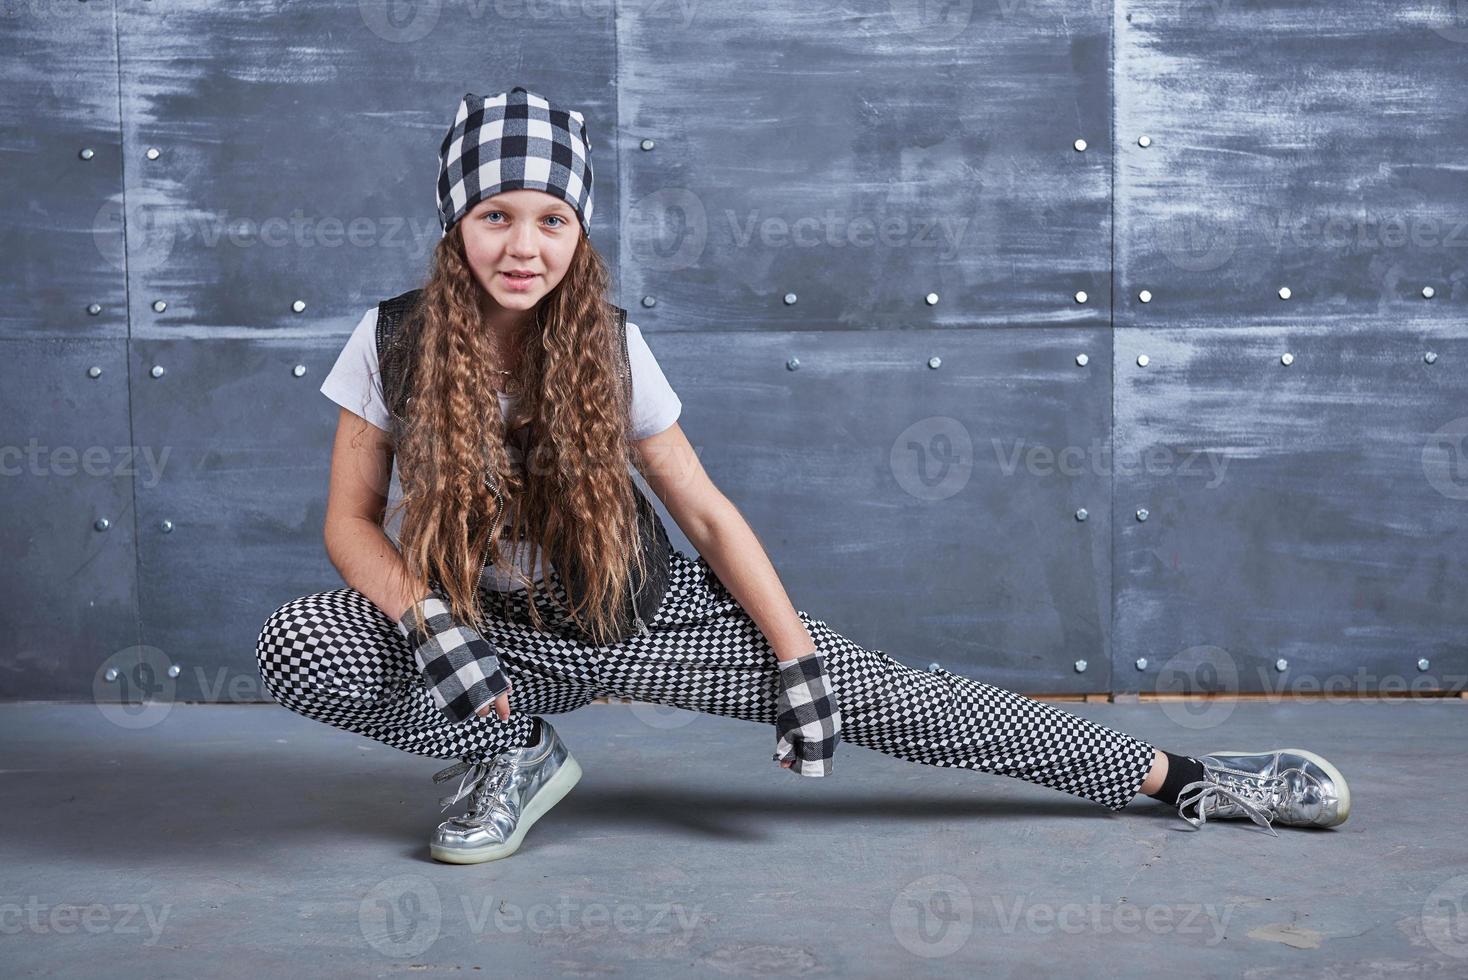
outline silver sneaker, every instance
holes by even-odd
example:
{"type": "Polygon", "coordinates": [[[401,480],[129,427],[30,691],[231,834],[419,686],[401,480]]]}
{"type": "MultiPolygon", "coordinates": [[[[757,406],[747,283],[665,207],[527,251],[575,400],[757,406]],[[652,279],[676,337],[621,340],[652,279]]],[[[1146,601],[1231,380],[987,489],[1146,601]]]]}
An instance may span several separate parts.
{"type": "Polygon", "coordinates": [[[478,863],[506,857],[517,850],[526,832],[539,818],[564,797],[579,780],[583,772],[552,726],[542,718],[542,739],[538,744],[508,750],[484,762],[464,760],[434,774],[435,783],[464,774],[456,792],[441,799],[444,810],[466,795],[472,795],[469,811],[440,823],[429,845],[432,857],[442,862],[465,864],[478,863]]]}
{"type": "Polygon", "coordinates": [[[1182,787],[1178,799],[1179,815],[1197,828],[1209,819],[1247,817],[1277,836],[1271,821],[1291,826],[1330,827],[1343,823],[1349,815],[1351,803],[1349,788],[1342,774],[1323,757],[1305,750],[1290,748],[1261,753],[1217,752],[1197,758],[1204,768],[1204,778],[1182,787]],[[1198,816],[1190,816],[1182,811],[1196,803],[1198,816]]]}

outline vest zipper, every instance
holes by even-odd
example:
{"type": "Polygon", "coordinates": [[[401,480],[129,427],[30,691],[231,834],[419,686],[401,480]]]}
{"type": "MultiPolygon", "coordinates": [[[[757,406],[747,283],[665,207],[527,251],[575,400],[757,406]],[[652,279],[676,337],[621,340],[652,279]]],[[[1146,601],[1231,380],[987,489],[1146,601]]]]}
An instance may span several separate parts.
{"type": "Polygon", "coordinates": [[[478,579],[482,580],[487,564],[490,552],[494,547],[504,509],[503,498],[496,482],[490,474],[486,472],[485,481],[495,494],[496,502],[496,513],[494,523],[487,545],[484,550],[478,579]]]}

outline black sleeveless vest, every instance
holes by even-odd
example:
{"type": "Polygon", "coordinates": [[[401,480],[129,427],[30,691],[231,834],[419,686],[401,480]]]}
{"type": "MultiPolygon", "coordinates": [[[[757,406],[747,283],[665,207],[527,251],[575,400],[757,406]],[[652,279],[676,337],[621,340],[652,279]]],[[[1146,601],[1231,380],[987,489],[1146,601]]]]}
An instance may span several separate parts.
{"type": "MultiPolygon", "coordinates": [[[[637,509],[638,543],[647,571],[645,576],[639,574],[633,556],[628,556],[630,587],[620,609],[616,639],[620,641],[634,634],[648,635],[647,624],[656,614],[666,593],[670,575],[669,563],[672,547],[667,531],[654,507],[632,477],[630,470],[627,475],[637,509]]],[[[389,347],[398,328],[417,302],[422,289],[415,289],[379,302],[376,332],[376,344],[384,391],[390,413],[397,417],[399,406],[393,403],[394,393],[406,391],[396,385],[399,373],[406,373],[411,387],[411,352],[399,349],[389,358],[389,347]],[[389,369],[394,373],[392,380],[386,375],[389,369]]],[[[579,602],[585,587],[585,569],[573,555],[567,567],[555,566],[571,602],[579,602]]],[[[618,370],[630,407],[632,392],[631,364],[626,341],[626,310],[617,306],[620,362],[618,370]]],[[[519,446],[529,461],[528,425],[517,430],[519,446]]],[[[485,475],[493,488],[492,477],[485,475]]]]}

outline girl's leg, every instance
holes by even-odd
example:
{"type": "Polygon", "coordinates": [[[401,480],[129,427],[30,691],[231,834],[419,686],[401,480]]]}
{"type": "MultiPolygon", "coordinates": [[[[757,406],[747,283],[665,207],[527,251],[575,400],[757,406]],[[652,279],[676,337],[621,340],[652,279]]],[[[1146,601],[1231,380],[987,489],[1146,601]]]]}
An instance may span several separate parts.
{"type": "MultiPolygon", "coordinates": [[[[815,644],[827,654],[826,666],[843,717],[842,740],[922,764],[996,773],[1046,785],[1118,811],[1132,799],[1153,768],[1157,753],[1153,745],[1049,705],[942,669],[929,672],[904,665],[879,650],[864,648],[800,611],[815,644]]],[[[775,660],[766,639],[704,561],[675,552],[669,592],[646,637],[633,637],[600,651],[606,693],[773,725],[779,688],[775,660]]]]}
{"type": "Polygon", "coordinates": [[[590,669],[577,666],[573,647],[552,639],[543,644],[521,642],[508,624],[490,636],[512,681],[510,719],[504,722],[494,713],[456,724],[443,715],[433,702],[407,642],[386,615],[356,589],[342,588],[299,597],[278,608],[265,623],[257,642],[257,660],[266,689],[277,702],[297,713],[423,756],[480,761],[531,742],[534,714],[572,711],[593,699],[590,669]]]}

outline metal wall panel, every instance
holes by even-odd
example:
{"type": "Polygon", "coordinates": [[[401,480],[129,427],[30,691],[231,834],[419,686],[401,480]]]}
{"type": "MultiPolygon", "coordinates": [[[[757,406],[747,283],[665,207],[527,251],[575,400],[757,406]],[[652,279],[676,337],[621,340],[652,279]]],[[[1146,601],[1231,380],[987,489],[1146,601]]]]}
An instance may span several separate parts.
{"type": "Polygon", "coordinates": [[[330,337],[305,340],[141,340],[132,344],[134,427],[167,463],[160,479],[138,489],[139,586],[144,641],[179,669],[175,695],[182,700],[259,700],[263,698],[253,646],[266,617],[288,599],[342,584],[325,553],[322,537],[330,456],[338,411],[317,389],[341,347],[330,337]]]}
{"type": "MultiPolygon", "coordinates": [[[[411,4],[374,0],[292,4],[261,0],[222,4],[205,0],[177,0],[164,5],[134,2],[118,8],[128,201],[146,217],[147,234],[129,234],[129,290],[134,338],[336,336],[368,305],[420,283],[441,233],[435,209],[439,144],[465,91],[491,95],[517,84],[563,99],[597,120],[613,120],[611,19],[576,18],[573,31],[560,17],[505,19],[502,4],[411,4]]],[[[615,264],[616,167],[609,126],[593,152],[601,219],[595,241],[615,264]]]]}
{"type": "Polygon", "coordinates": [[[685,406],[680,421],[709,473],[755,528],[795,604],[857,642],[919,667],[936,661],[949,669],[1017,689],[1077,692],[1109,689],[1109,477],[1105,465],[1110,425],[1110,332],[1104,329],[1024,328],[990,330],[772,331],[658,332],[649,341],[685,406]]]}
{"type": "Polygon", "coordinates": [[[1310,693],[1390,689],[1463,689],[1468,678],[1468,607],[1461,599],[1468,585],[1464,440],[1468,432],[1468,383],[1461,368],[1468,355],[1468,337],[1461,328],[1420,321],[1389,327],[1372,317],[1290,329],[1244,325],[1116,330],[1115,678],[1116,690],[1233,690],[1310,693]],[[1147,670],[1137,670],[1134,658],[1147,657],[1147,670]]]}
{"type": "Polygon", "coordinates": [[[929,326],[1107,324],[1110,249],[1109,8],[1053,2],[937,6],[914,3],[798,4],[760,0],[751,4],[700,6],[694,19],[678,20],[678,6],[630,9],[618,18],[618,91],[628,186],[622,222],[624,294],[630,302],[657,301],[641,314],[649,329],[904,329],[929,326]]]}
{"type": "Polygon", "coordinates": [[[0,222],[0,251],[5,273],[0,279],[0,337],[121,337],[126,335],[122,166],[118,120],[118,83],[111,3],[31,3],[6,4],[0,12],[0,51],[0,173],[3,177],[3,218],[0,222]]]}
{"type": "MultiPolygon", "coordinates": [[[[577,18],[574,33],[554,19],[515,20],[511,31],[494,5],[211,3],[195,0],[167,5],[137,4],[120,11],[124,135],[129,155],[128,194],[149,217],[146,234],[128,235],[136,425],[139,441],[171,448],[174,462],[165,481],[139,493],[142,634],[180,668],[175,695],[184,700],[264,700],[254,660],[254,640],[271,611],[289,598],[344,584],[324,553],[322,529],[337,408],[317,390],[351,329],[369,305],[421,283],[441,234],[434,208],[438,145],[464,92],[491,94],[519,84],[567,102],[596,120],[613,120],[612,94],[601,80],[612,76],[611,23],[577,18]]],[[[594,240],[610,263],[616,263],[617,170],[612,127],[592,146],[598,194],[594,240]]]]}
{"type": "Polygon", "coordinates": [[[1210,2],[1116,0],[1116,323],[1131,325],[1252,325],[1263,318],[1288,325],[1376,313],[1389,322],[1411,315],[1462,319],[1468,295],[1463,266],[1468,255],[1468,169],[1462,164],[1468,148],[1468,30],[1454,18],[1454,5],[1434,0],[1387,4],[1370,0],[1210,2]],[[1424,285],[1436,292],[1430,303],[1421,296],[1424,285]]]}
{"type": "Polygon", "coordinates": [[[138,611],[136,591],[133,500],[134,472],[144,479],[154,470],[149,460],[130,439],[125,341],[108,339],[58,339],[38,337],[0,340],[0,486],[4,487],[5,518],[0,524],[4,601],[0,603],[0,698],[136,699],[150,678],[138,676],[138,611]],[[113,667],[118,672],[110,680],[103,675],[113,667]]]}
{"type": "Polygon", "coordinates": [[[0,698],[95,698],[101,703],[136,697],[148,679],[139,675],[132,467],[138,463],[129,434],[121,162],[112,6],[105,3],[6,4],[0,64],[0,169],[4,190],[0,237],[0,473],[6,517],[0,524],[0,591],[0,698]]]}

